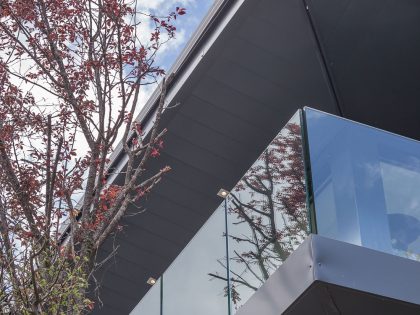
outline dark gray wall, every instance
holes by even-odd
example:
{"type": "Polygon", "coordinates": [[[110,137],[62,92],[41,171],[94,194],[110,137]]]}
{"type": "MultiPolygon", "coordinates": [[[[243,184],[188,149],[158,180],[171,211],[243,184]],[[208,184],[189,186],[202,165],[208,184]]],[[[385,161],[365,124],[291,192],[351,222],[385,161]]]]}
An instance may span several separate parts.
{"type": "MultiPolygon", "coordinates": [[[[96,310],[95,314],[128,314],[150,287],[145,283],[149,276],[159,277],[218,206],[220,199],[215,195],[220,188],[231,188],[298,108],[308,106],[336,114],[342,113],[349,118],[416,138],[420,138],[417,104],[420,98],[419,78],[420,74],[420,3],[413,0],[308,0],[307,5],[304,1],[268,0],[246,0],[230,21],[222,13],[218,23],[229,22],[208,51],[201,53],[211,34],[206,35],[186,65],[198,62],[190,76],[180,70],[177,80],[186,80],[175,92],[174,102],[179,101],[182,105],[166,115],[165,122],[168,131],[162,156],[148,164],[150,173],[168,164],[174,169],[141,205],[148,209],[144,214],[123,219],[124,231],[106,242],[99,254],[100,259],[109,255],[114,244],[120,245],[118,253],[97,276],[102,282],[101,298],[106,307],[96,310]]],[[[231,8],[240,1],[227,1],[231,8]]]]}

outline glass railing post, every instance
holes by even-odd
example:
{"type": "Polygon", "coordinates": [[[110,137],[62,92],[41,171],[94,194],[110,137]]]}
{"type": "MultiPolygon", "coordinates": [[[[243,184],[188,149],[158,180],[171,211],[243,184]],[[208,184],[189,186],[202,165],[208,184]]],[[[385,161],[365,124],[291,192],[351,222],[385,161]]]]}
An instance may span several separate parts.
{"type": "Polygon", "coordinates": [[[162,275],[160,279],[160,315],[163,315],[163,311],[164,295],[164,276],[162,275]]]}
{"type": "Polygon", "coordinates": [[[231,315],[231,289],[230,268],[229,247],[229,237],[228,218],[227,197],[225,197],[224,203],[225,223],[225,237],[226,257],[226,268],[227,288],[227,295],[228,301],[227,299],[228,305],[227,304],[228,309],[228,315],[231,315]]]}
{"type": "Polygon", "coordinates": [[[317,234],[317,230],[316,215],[315,211],[313,187],[311,164],[310,152],[308,142],[308,137],[305,110],[299,110],[300,123],[301,127],[302,151],[302,159],[304,167],[305,190],[306,200],[307,213],[309,224],[309,233],[317,234]]]}

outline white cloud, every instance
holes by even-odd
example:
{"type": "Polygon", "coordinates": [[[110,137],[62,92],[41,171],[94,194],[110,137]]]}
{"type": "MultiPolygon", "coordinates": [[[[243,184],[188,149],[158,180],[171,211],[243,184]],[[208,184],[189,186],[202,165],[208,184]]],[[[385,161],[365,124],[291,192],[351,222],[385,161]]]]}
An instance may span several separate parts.
{"type": "Polygon", "coordinates": [[[180,7],[190,7],[194,6],[194,8],[197,4],[197,0],[144,0],[137,6],[141,9],[143,9],[155,14],[161,14],[168,13],[170,9],[171,10],[174,10],[177,6],[180,7]]]}

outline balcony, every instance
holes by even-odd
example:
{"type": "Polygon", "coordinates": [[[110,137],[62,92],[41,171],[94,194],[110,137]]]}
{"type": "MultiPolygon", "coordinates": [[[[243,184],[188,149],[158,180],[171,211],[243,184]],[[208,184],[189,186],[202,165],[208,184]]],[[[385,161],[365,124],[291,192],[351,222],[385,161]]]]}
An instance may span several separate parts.
{"type": "MultiPolygon", "coordinates": [[[[420,142],[308,108],[295,114],[228,194],[210,218],[163,275],[150,275],[159,279],[131,313],[132,315],[225,314],[252,314],[263,309],[260,304],[272,307],[260,315],[285,313],[304,314],[296,301],[304,296],[308,308],[325,288],[331,292],[329,298],[344,288],[354,293],[353,301],[364,301],[371,306],[385,298],[403,300],[405,314],[417,311],[414,304],[420,304],[420,296],[397,291],[398,283],[387,289],[376,290],[358,271],[364,269],[362,274],[386,281],[385,270],[370,270],[379,264],[404,266],[404,270],[420,270],[420,225],[420,142]],[[329,287],[320,287],[320,283],[326,282],[325,278],[316,278],[328,255],[347,258],[336,264],[328,265],[325,274],[334,267],[337,280],[328,281],[329,287]],[[317,260],[321,252],[323,263],[317,260]],[[369,292],[367,299],[361,292],[369,292]],[[272,286],[272,293],[267,291],[272,286]]],[[[412,276],[411,292],[419,282],[418,276],[412,276]]],[[[390,310],[396,310],[389,302],[386,307],[390,310]]],[[[338,308],[330,314],[341,314],[338,308]]],[[[373,286],[381,287],[377,280],[373,286]]]]}

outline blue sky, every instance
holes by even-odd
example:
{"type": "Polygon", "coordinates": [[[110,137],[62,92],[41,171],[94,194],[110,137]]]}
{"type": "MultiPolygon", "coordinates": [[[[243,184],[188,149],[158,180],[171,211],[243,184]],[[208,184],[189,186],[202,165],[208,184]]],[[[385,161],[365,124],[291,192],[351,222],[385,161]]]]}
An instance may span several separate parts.
{"type": "MultiPolygon", "coordinates": [[[[164,16],[173,11],[178,7],[186,8],[186,14],[178,18],[175,25],[177,29],[176,36],[161,49],[160,50],[156,63],[166,70],[169,70],[202,20],[210,8],[214,1],[215,0],[143,0],[139,2],[138,7],[141,11],[150,13],[159,16],[164,16]]],[[[140,94],[140,107],[136,110],[136,114],[140,111],[149,98],[156,86],[154,85],[147,85],[142,88],[140,94]]],[[[152,27],[151,21],[149,25],[143,25],[143,29],[144,39],[147,40],[150,36],[150,31],[152,27]]]]}
{"type": "Polygon", "coordinates": [[[183,16],[178,25],[178,29],[182,37],[183,38],[177,39],[179,42],[175,49],[167,51],[164,57],[165,57],[163,66],[167,69],[170,67],[179,55],[194,32],[195,31],[214,1],[215,0],[196,0],[188,2],[185,6],[187,9],[187,14],[183,16]]]}
{"type": "Polygon", "coordinates": [[[163,51],[160,57],[157,61],[164,69],[168,70],[172,65],[181,52],[204,17],[215,0],[185,0],[181,1],[173,0],[143,0],[140,7],[155,15],[164,15],[169,12],[174,11],[176,7],[182,7],[187,9],[187,14],[182,16],[177,20],[176,25],[177,29],[176,38],[171,41],[163,51]]]}

